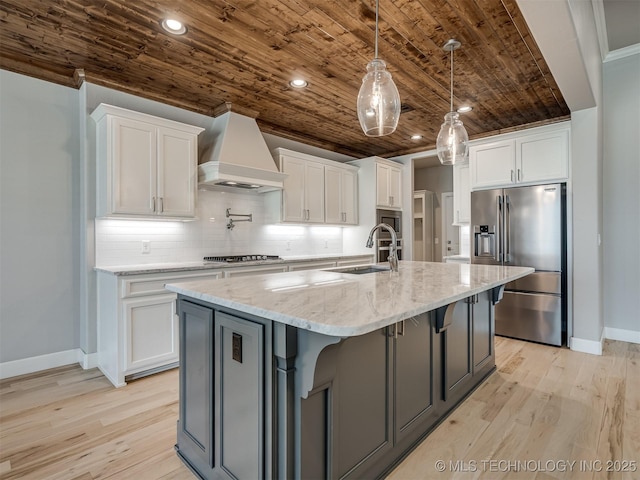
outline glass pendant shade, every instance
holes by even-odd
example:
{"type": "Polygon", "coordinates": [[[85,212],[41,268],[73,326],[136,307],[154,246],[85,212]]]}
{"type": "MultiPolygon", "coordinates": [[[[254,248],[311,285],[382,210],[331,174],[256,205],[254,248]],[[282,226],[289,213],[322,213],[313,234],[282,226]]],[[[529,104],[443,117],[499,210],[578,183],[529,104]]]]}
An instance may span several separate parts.
{"type": "Polygon", "coordinates": [[[388,135],[395,131],[400,117],[401,103],[399,93],[390,73],[386,69],[386,64],[382,59],[374,58],[367,66],[367,74],[364,76],[357,100],[357,113],[363,132],[368,136],[374,137],[388,135]]]}
{"type": "Polygon", "coordinates": [[[459,162],[464,162],[468,154],[468,135],[462,123],[459,119],[459,113],[452,111],[444,115],[444,122],[441,126],[436,142],[436,149],[438,157],[442,165],[453,165],[459,162]]]}

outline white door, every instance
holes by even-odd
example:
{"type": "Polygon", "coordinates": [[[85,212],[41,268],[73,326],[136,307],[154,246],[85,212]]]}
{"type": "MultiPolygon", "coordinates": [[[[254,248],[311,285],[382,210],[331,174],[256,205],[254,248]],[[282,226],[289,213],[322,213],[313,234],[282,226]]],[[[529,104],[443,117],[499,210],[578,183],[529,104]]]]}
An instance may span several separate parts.
{"type": "Polygon", "coordinates": [[[167,128],[158,128],[158,204],[156,208],[157,213],[168,216],[182,216],[191,217],[195,216],[196,184],[197,147],[196,138],[193,134],[167,128]]]}
{"type": "Polygon", "coordinates": [[[324,213],[325,209],[324,202],[324,165],[312,162],[306,162],[305,189],[305,203],[307,211],[307,222],[320,223],[324,223],[325,219],[324,213]]]}
{"type": "Polygon", "coordinates": [[[472,189],[478,189],[512,184],[516,182],[515,159],[515,140],[505,140],[477,146],[470,147],[469,156],[469,162],[471,170],[471,177],[470,185],[472,189]]]}
{"type": "Polygon", "coordinates": [[[178,362],[178,324],[175,309],[175,294],[169,294],[123,301],[124,314],[125,372],[130,373],[168,364],[174,361],[178,362]]]}
{"type": "Polygon", "coordinates": [[[282,215],[283,221],[294,222],[304,222],[306,218],[305,195],[305,161],[290,157],[283,157],[283,166],[282,171],[288,175],[284,181],[282,215]]]}
{"type": "Polygon", "coordinates": [[[325,189],[324,193],[325,201],[325,223],[344,223],[344,219],[342,205],[342,170],[338,168],[330,166],[325,166],[325,189]]]}
{"type": "Polygon", "coordinates": [[[376,164],[376,202],[379,207],[386,207],[390,206],[390,202],[389,183],[389,172],[390,168],[386,165],[376,164]]]}
{"type": "Polygon", "coordinates": [[[459,255],[459,227],[453,225],[454,221],[453,192],[442,193],[442,256],[459,255]]]}
{"type": "Polygon", "coordinates": [[[389,168],[389,204],[391,207],[398,208],[402,208],[401,189],[401,170],[398,168],[389,168]]]}
{"type": "Polygon", "coordinates": [[[358,222],[358,209],[357,172],[349,171],[342,171],[342,188],[341,192],[342,208],[344,215],[344,223],[356,225],[358,222]]]}
{"type": "Polygon", "coordinates": [[[111,212],[118,214],[134,214],[145,215],[154,214],[154,200],[156,196],[157,160],[156,127],[147,123],[124,118],[114,117],[112,121],[112,134],[111,145],[112,171],[106,175],[112,175],[111,184],[113,190],[111,212]]]}

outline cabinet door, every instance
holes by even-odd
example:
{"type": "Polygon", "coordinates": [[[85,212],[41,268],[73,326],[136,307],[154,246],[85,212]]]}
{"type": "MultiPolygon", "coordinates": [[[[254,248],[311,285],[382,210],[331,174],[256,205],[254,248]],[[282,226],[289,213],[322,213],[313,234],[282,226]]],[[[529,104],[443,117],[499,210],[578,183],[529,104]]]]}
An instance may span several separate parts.
{"type": "Polygon", "coordinates": [[[473,307],[473,363],[474,371],[480,369],[494,357],[494,337],[492,317],[492,311],[493,307],[488,292],[483,292],[476,296],[477,301],[473,307]]]}
{"type": "Polygon", "coordinates": [[[402,208],[402,199],[401,194],[402,190],[401,185],[401,172],[400,168],[391,167],[393,168],[389,168],[389,206],[393,208],[402,208]]]}
{"type": "Polygon", "coordinates": [[[387,328],[361,336],[351,337],[341,342],[337,355],[334,381],[331,396],[331,407],[333,440],[330,445],[331,453],[332,478],[368,478],[364,473],[393,447],[391,406],[392,398],[390,390],[389,351],[391,343],[387,335],[387,328]]]}
{"type": "Polygon", "coordinates": [[[469,168],[469,164],[456,164],[453,171],[454,175],[454,225],[467,225],[470,221],[470,189],[469,168]]]}
{"type": "Polygon", "coordinates": [[[469,161],[471,172],[471,189],[479,189],[491,187],[509,185],[515,182],[516,171],[515,170],[515,140],[509,140],[507,141],[501,141],[488,144],[470,147],[469,161]]]}
{"type": "Polygon", "coordinates": [[[566,129],[558,132],[526,136],[516,139],[516,159],[517,167],[516,178],[518,182],[540,182],[566,180],[568,176],[569,142],[569,133],[566,129]]]}
{"type": "Polygon", "coordinates": [[[389,177],[390,173],[390,167],[386,165],[377,163],[376,166],[376,199],[377,206],[382,207],[389,207],[390,205],[389,177]]]}
{"type": "Polygon", "coordinates": [[[162,127],[158,131],[158,168],[157,201],[156,212],[161,215],[170,216],[191,217],[195,216],[196,185],[197,181],[196,171],[197,159],[197,137],[193,134],[162,127]]]}
{"type": "Polygon", "coordinates": [[[122,301],[123,306],[125,357],[125,373],[130,373],[161,366],[178,361],[178,324],[175,312],[175,295],[170,294],[122,301]]]}
{"type": "Polygon", "coordinates": [[[472,379],[471,321],[470,305],[467,299],[455,302],[451,323],[444,332],[444,346],[443,399],[448,405],[453,406],[467,393],[472,379]]]}
{"type": "Polygon", "coordinates": [[[283,221],[288,222],[302,222],[306,221],[305,191],[305,161],[290,157],[283,156],[282,161],[282,171],[288,175],[285,179],[283,188],[282,217],[283,221]]]}
{"type": "Polygon", "coordinates": [[[111,143],[108,147],[110,151],[111,169],[107,172],[108,182],[111,186],[111,213],[118,214],[124,214],[147,215],[154,214],[154,200],[156,196],[157,160],[156,127],[144,122],[124,118],[114,117],[110,119],[112,131],[111,143]]]}
{"type": "Polygon", "coordinates": [[[433,390],[432,361],[433,348],[432,343],[432,329],[428,314],[423,314],[417,317],[405,320],[395,326],[400,330],[395,341],[394,355],[395,429],[395,444],[409,436],[418,436],[424,431],[428,422],[436,423],[437,418],[434,406],[433,390]]]}
{"type": "Polygon", "coordinates": [[[184,300],[180,300],[180,334],[179,405],[179,418],[177,432],[177,442],[181,456],[188,458],[190,464],[202,475],[213,474],[215,465],[213,432],[217,419],[213,418],[214,407],[213,402],[214,359],[213,338],[214,326],[212,309],[193,304],[184,300]]]}
{"type": "Polygon", "coordinates": [[[219,420],[216,439],[220,471],[228,474],[218,478],[241,479],[263,479],[271,476],[265,474],[265,425],[266,421],[264,380],[266,375],[264,358],[264,325],[215,311],[215,350],[217,357],[215,361],[215,418],[219,420]]]}
{"type": "Polygon", "coordinates": [[[305,206],[307,210],[307,222],[318,223],[324,223],[325,219],[325,196],[324,186],[325,180],[324,165],[312,162],[306,162],[305,189],[305,206]]]}
{"type": "Polygon", "coordinates": [[[344,216],[344,223],[354,225],[358,225],[358,195],[357,172],[351,171],[342,171],[342,187],[341,191],[342,209],[344,216]]]}
{"type": "Polygon", "coordinates": [[[343,171],[339,168],[329,166],[325,166],[325,189],[324,193],[325,201],[325,222],[337,224],[340,223],[344,223],[342,191],[343,171]]]}
{"type": "Polygon", "coordinates": [[[357,173],[337,167],[325,166],[325,223],[348,224],[352,225],[357,224],[357,173]]]}

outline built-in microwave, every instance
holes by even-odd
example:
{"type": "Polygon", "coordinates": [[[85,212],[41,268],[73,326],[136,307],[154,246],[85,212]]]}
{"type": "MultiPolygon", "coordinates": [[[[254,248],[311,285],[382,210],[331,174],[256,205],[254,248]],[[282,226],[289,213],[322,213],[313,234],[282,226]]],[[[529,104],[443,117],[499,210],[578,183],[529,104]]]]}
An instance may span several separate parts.
{"type": "MultiPolygon", "coordinates": [[[[390,225],[396,232],[398,238],[402,238],[402,229],[401,222],[402,212],[389,210],[377,209],[377,223],[384,223],[390,225]]],[[[384,229],[378,229],[378,239],[390,239],[391,237],[390,233],[384,229]]]]}

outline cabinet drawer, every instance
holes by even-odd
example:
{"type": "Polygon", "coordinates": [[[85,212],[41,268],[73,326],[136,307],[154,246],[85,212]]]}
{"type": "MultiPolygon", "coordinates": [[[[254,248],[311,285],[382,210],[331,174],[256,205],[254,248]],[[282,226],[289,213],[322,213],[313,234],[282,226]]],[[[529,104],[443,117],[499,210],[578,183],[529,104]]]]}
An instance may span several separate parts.
{"type": "Polygon", "coordinates": [[[291,264],[289,267],[289,271],[296,271],[309,270],[330,268],[336,266],[336,262],[326,261],[328,262],[317,262],[307,263],[291,264]]]}
{"type": "Polygon", "coordinates": [[[288,266],[281,264],[282,265],[267,267],[240,267],[232,269],[226,270],[224,272],[226,278],[232,277],[249,276],[265,274],[285,272],[288,270],[288,266]]]}
{"type": "Polygon", "coordinates": [[[122,285],[122,290],[121,294],[123,298],[134,297],[148,295],[156,295],[168,293],[163,286],[168,283],[177,283],[196,280],[207,280],[221,278],[223,272],[210,272],[198,274],[167,276],[156,276],[148,278],[139,278],[128,280],[123,280],[122,285]]]}

